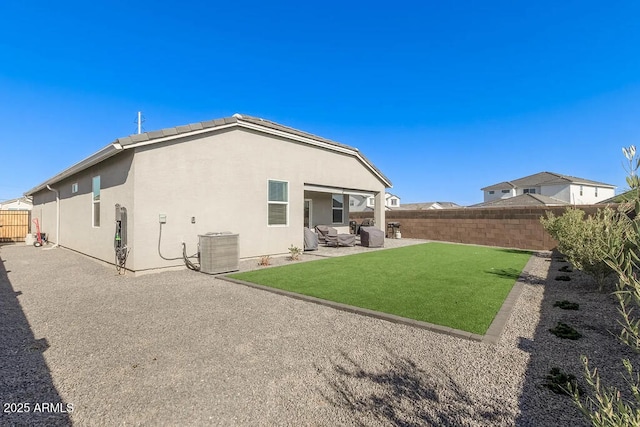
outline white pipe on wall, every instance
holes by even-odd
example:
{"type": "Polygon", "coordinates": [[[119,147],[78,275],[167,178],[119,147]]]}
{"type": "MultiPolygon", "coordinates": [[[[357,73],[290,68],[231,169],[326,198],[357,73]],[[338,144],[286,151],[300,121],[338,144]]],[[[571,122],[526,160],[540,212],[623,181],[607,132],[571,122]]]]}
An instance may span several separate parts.
{"type": "Polygon", "coordinates": [[[60,242],[59,234],[60,224],[60,204],[59,191],[52,188],[47,184],[46,186],[48,190],[49,190],[56,193],[56,244],[52,247],[58,247],[60,242]]]}

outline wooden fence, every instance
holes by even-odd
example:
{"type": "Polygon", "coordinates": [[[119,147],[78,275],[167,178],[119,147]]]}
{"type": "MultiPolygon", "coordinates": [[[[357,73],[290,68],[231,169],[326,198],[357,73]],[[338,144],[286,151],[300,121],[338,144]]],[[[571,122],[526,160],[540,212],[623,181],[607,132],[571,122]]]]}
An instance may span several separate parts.
{"type": "Polygon", "coordinates": [[[27,234],[29,233],[30,225],[31,211],[26,211],[0,210],[0,243],[15,242],[24,242],[27,234]]]}

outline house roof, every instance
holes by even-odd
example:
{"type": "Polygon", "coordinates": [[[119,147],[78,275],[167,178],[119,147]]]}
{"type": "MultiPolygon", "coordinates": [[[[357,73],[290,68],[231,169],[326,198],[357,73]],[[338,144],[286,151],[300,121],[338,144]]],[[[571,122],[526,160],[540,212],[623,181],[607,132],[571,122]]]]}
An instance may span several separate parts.
{"type": "Polygon", "coordinates": [[[439,202],[434,202],[410,203],[404,204],[398,207],[394,208],[394,210],[419,210],[440,209],[434,206],[439,205],[441,209],[461,208],[463,207],[453,202],[439,202]]]}
{"type": "Polygon", "coordinates": [[[638,195],[638,189],[631,189],[624,192],[607,199],[597,202],[597,204],[602,204],[621,203],[630,201],[636,199],[638,195]]]}
{"type": "Polygon", "coordinates": [[[506,181],[486,187],[480,189],[484,191],[507,189],[533,187],[542,186],[568,184],[580,184],[603,187],[614,188],[616,187],[613,185],[587,179],[549,172],[539,172],[525,177],[510,181],[506,181]]]}
{"type": "Polygon", "coordinates": [[[523,194],[517,196],[480,203],[469,206],[469,208],[492,207],[504,207],[527,206],[557,206],[570,205],[567,202],[551,197],[538,194],[523,194]]]}
{"type": "Polygon", "coordinates": [[[5,205],[10,204],[16,202],[24,203],[30,205],[32,205],[32,200],[29,198],[24,196],[17,198],[0,201],[0,205],[5,205]]]}
{"type": "Polygon", "coordinates": [[[29,190],[25,195],[31,195],[47,187],[87,168],[105,160],[123,150],[206,133],[234,127],[240,127],[290,139],[329,150],[351,155],[358,159],[388,187],[392,187],[391,181],[378,169],[356,148],[333,141],[302,131],[263,119],[236,113],[230,117],[200,122],[132,135],[117,139],[96,153],[66,169],[57,175],[29,190]]]}

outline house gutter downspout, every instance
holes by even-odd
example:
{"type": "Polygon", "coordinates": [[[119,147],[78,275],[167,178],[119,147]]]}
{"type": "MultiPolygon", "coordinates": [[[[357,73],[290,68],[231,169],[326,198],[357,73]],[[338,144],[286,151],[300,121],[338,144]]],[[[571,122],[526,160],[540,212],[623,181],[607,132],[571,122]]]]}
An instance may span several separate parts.
{"type": "Polygon", "coordinates": [[[51,247],[55,248],[59,246],[60,238],[59,239],[60,219],[60,206],[59,191],[52,188],[47,183],[46,188],[49,190],[56,193],[56,244],[51,247]]]}

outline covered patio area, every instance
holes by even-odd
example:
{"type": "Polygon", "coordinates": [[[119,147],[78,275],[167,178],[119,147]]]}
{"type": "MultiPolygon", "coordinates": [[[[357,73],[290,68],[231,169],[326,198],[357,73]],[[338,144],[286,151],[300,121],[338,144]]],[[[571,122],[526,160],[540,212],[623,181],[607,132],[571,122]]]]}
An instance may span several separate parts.
{"type": "Polygon", "coordinates": [[[318,225],[326,225],[337,229],[339,233],[349,233],[349,202],[350,196],[363,196],[375,198],[374,218],[376,227],[384,231],[385,218],[384,201],[384,192],[378,191],[346,188],[323,185],[304,183],[304,226],[313,229],[318,225]]]}

